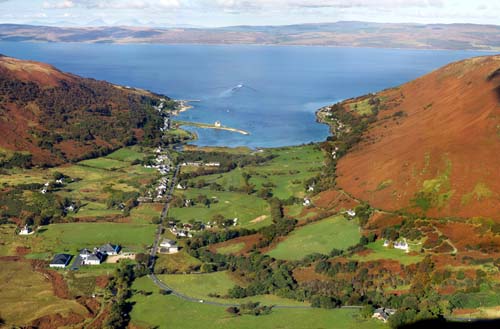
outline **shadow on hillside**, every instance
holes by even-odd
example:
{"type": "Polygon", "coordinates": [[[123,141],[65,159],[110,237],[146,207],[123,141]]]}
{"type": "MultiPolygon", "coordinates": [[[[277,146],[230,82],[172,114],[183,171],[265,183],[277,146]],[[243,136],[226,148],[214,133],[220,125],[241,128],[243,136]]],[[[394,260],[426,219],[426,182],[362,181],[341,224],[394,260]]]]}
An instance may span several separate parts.
{"type": "Polygon", "coordinates": [[[495,329],[500,328],[500,319],[488,320],[477,320],[468,322],[465,318],[463,322],[455,322],[447,321],[443,319],[438,319],[434,320],[426,320],[418,322],[413,324],[401,326],[397,329],[426,329],[437,328],[441,329],[456,328],[479,328],[483,329],[495,328],[495,329]]]}

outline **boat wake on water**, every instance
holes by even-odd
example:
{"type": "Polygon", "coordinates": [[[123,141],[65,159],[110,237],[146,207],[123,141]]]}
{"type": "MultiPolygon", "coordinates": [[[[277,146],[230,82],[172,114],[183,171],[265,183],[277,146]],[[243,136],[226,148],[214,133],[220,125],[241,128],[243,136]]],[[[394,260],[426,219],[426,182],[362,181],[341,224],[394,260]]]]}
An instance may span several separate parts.
{"type": "Polygon", "coordinates": [[[241,83],[223,91],[220,95],[220,97],[229,97],[236,93],[246,89],[250,90],[254,92],[258,92],[257,89],[254,88],[250,86],[241,83]]]}

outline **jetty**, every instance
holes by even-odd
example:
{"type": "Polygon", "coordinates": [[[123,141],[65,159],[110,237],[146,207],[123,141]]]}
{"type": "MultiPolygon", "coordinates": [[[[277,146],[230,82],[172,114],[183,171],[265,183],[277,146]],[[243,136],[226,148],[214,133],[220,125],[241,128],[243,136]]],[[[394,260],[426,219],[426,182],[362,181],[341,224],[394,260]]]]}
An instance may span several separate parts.
{"type": "Polygon", "coordinates": [[[223,130],[242,134],[243,135],[249,135],[251,134],[247,131],[240,129],[228,127],[224,126],[219,123],[220,124],[211,124],[194,122],[182,121],[175,121],[174,124],[176,124],[180,126],[191,126],[199,128],[210,129],[223,130]]]}

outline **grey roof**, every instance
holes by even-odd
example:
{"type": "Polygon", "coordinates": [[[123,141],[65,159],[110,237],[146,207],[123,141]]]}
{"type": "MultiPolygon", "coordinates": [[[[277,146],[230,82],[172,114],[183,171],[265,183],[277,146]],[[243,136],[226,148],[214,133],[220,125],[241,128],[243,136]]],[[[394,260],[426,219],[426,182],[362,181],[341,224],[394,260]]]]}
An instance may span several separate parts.
{"type": "Polygon", "coordinates": [[[56,254],[50,264],[53,265],[67,265],[71,259],[72,257],[72,255],[66,254],[56,254]]]}
{"type": "Polygon", "coordinates": [[[176,242],[173,240],[167,239],[163,239],[161,243],[161,245],[163,245],[167,244],[171,246],[176,246],[176,242]]]}
{"type": "Polygon", "coordinates": [[[102,252],[109,253],[118,252],[118,251],[120,247],[118,245],[114,245],[110,243],[108,243],[98,248],[102,252]]]}
{"type": "Polygon", "coordinates": [[[92,253],[89,249],[85,248],[80,251],[80,255],[85,256],[90,256],[92,253]]]}
{"type": "Polygon", "coordinates": [[[87,260],[99,261],[100,262],[104,259],[104,255],[102,253],[98,252],[95,253],[88,256],[87,260]]]}

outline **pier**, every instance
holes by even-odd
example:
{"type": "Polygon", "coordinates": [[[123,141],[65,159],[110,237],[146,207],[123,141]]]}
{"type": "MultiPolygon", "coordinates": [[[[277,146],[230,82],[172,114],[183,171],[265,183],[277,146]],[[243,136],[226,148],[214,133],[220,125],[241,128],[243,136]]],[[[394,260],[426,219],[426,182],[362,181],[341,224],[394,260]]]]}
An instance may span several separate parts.
{"type": "Polygon", "coordinates": [[[175,121],[174,123],[179,125],[180,126],[190,126],[207,129],[212,129],[223,130],[242,134],[243,135],[249,135],[251,134],[247,131],[240,129],[223,126],[219,126],[214,124],[210,124],[194,122],[180,121],[175,121]]]}

